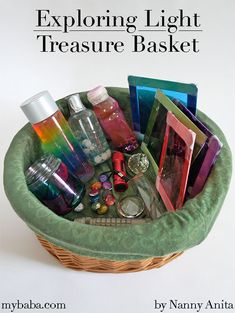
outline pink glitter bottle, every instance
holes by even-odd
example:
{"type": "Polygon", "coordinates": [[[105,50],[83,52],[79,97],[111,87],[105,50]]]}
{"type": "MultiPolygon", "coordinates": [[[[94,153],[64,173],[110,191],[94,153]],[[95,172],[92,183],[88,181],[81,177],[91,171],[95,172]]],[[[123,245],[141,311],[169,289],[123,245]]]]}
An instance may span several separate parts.
{"type": "Polygon", "coordinates": [[[127,122],[119,105],[117,101],[108,95],[107,91],[103,86],[99,86],[94,89],[88,92],[87,96],[89,101],[92,103],[94,111],[107,137],[109,137],[113,143],[114,147],[124,152],[130,152],[134,150],[138,147],[138,143],[134,134],[127,122]]]}

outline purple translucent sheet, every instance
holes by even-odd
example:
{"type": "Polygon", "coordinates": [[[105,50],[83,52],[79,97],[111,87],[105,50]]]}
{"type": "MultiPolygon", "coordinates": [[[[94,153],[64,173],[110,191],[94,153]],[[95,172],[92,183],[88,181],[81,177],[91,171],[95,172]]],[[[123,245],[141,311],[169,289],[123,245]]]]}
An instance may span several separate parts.
{"type": "Polygon", "coordinates": [[[217,157],[219,154],[222,147],[222,144],[216,136],[212,134],[210,130],[195,116],[181,103],[176,99],[172,101],[182,110],[185,115],[192,120],[195,124],[208,138],[204,146],[191,166],[189,176],[187,193],[187,198],[192,198],[202,191],[203,188],[210,173],[213,166],[216,161],[217,157]]]}

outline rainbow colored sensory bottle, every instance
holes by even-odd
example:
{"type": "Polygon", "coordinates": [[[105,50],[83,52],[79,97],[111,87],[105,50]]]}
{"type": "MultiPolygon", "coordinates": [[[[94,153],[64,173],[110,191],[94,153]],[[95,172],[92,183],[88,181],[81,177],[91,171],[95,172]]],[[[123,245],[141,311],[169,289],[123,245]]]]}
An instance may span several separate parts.
{"type": "Polygon", "coordinates": [[[53,154],[64,162],[67,166],[71,173],[85,183],[93,177],[94,173],[94,169],[92,165],[88,163],[87,158],[62,113],[51,96],[48,91],[44,91],[39,93],[25,101],[21,106],[21,108],[32,125],[32,126],[42,143],[42,148],[45,153],[53,154]]]}
{"type": "Polygon", "coordinates": [[[107,91],[103,86],[99,86],[88,92],[87,96],[89,100],[93,106],[94,111],[100,123],[106,134],[111,140],[115,148],[117,148],[124,152],[130,152],[134,150],[138,147],[138,143],[134,134],[127,122],[120,107],[118,102],[114,99],[108,95],[107,91]]]}

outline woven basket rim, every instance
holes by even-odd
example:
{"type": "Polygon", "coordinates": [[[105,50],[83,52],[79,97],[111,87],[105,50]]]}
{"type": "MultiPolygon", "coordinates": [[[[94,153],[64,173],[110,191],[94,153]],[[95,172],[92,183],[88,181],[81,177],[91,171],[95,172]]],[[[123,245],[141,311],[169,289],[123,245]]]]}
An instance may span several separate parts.
{"type": "Polygon", "coordinates": [[[36,234],[37,239],[45,250],[46,250],[54,257],[64,266],[71,269],[78,270],[101,273],[125,273],[143,271],[161,267],[172,261],[179,256],[183,254],[183,252],[179,252],[164,256],[160,257],[153,257],[145,259],[137,260],[124,261],[108,260],[101,259],[88,257],[75,254],[61,247],[55,245],[45,239],[41,236],[36,234]]]}

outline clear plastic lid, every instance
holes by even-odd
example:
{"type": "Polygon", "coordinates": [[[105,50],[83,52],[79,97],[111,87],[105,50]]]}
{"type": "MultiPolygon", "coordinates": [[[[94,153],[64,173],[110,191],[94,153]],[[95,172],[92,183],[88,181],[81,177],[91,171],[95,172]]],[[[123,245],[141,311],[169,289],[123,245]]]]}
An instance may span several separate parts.
{"type": "Polygon", "coordinates": [[[47,181],[52,174],[57,170],[61,162],[61,160],[57,158],[50,154],[46,154],[32,164],[25,172],[25,176],[27,185],[31,185],[32,184],[37,183],[37,181],[47,181]]]}

